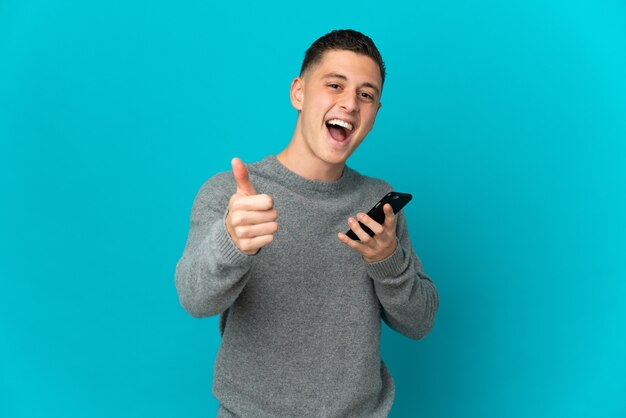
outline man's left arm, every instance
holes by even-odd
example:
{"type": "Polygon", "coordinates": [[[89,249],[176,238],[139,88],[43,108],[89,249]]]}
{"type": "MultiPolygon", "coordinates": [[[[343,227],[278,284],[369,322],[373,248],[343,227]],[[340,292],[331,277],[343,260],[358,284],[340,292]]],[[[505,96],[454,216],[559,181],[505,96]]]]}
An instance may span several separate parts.
{"type": "Polygon", "coordinates": [[[366,265],[368,275],[372,278],[376,293],[382,308],[382,318],[393,329],[411,338],[419,339],[426,335],[432,327],[439,302],[437,290],[431,280],[423,271],[421,264],[410,243],[406,221],[402,212],[394,216],[390,205],[385,204],[385,220],[383,224],[379,224],[362,212],[357,215],[358,220],[367,226],[375,233],[374,237],[369,236],[359,225],[357,221],[351,218],[348,224],[361,241],[352,240],[342,233],[338,234],[339,239],[345,244],[360,252],[366,265]]]}

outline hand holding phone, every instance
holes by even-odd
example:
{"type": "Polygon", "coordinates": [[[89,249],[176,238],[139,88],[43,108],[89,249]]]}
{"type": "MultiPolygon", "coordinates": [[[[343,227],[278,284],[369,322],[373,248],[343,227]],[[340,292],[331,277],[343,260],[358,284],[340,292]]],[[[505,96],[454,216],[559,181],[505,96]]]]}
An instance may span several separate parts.
{"type": "MultiPolygon", "coordinates": [[[[385,216],[383,209],[383,207],[386,203],[390,204],[395,215],[413,198],[411,194],[395,192],[390,192],[371,208],[367,215],[377,222],[381,224],[384,222],[385,216]]],[[[359,222],[360,227],[371,236],[375,235],[373,231],[361,222],[359,222]]],[[[345,234],[350,238],[354,240],[359,240],[356,234],[350,229],[345,234]]]]}

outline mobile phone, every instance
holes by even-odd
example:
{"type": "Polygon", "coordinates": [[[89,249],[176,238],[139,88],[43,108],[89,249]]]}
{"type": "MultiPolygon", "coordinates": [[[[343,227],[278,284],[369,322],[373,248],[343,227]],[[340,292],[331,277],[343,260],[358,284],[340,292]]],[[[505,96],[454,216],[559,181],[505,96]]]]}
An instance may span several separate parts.
{"type": "MultiPolygon", "coordinates": [[[[391,192],[386,195],[377,203],[370,210],[367,215],[380,224],[384,223],[385,215],[382,207],[388,202],[392,207],[394,214],[398,213],[412,198],[411,194],[395,192],[391,192]]],[[[375,236],[375,233],[365,225],[359,221],[361,228],[371,236],[375,236]]],[[[350,229],[345,233],[348,237],[354,240],[359,240],[358,236],[350,229]]]]}

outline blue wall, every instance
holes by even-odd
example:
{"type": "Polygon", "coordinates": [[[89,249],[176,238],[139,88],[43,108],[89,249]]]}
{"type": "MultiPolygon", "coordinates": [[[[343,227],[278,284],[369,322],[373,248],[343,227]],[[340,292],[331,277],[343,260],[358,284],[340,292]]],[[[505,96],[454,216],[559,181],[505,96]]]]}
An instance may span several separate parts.
{"type": "Polygon", "coordinates": [[[417,198],[406,208],[413,244],[440,291],[441,306],[435,330],[420,343],[384,330],[382,352],[397,382],[397,397],[391,417],[626,417],[626,284],[626,4],[622,1],[528,1],[332,2],[214,5],[210,2],[114,1],[109,2],[6,0],[0,3],[0,255],[0,417],[210,417],[218,406],[211,394],[212,364],[219,342],[217,318],[194,320],[179,306],[173,280],[174,267],[184,248],[192,199],[205,178],[228,168],[233,155],[250,162],[280,151],[290,139],[296,116],[287,95],[307,45],[332,28],[352,27],[371,35],[381,50],[390,71],[375,129],[349,162],[360,171],[387,179],[399,190],[412,192],[417,198]]]}

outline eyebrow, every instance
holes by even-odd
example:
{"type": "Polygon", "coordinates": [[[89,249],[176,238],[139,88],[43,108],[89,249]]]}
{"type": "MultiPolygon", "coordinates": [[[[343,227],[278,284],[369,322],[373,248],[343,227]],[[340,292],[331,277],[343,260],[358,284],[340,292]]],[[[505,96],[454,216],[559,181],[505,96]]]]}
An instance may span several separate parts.
{"type": "MultiPolygon", "coordinates": [[[[322,79],[333,78],[338,78],[347,81],[348,79],[345,75],[338,73],[326,73],[322,78],[322,79]]],[[[362,84],[362,86],[372,88],[378,94],[380,94],[380,89],[375,85],[371,83],[367,82],[366,82],[362,84]]]]}

